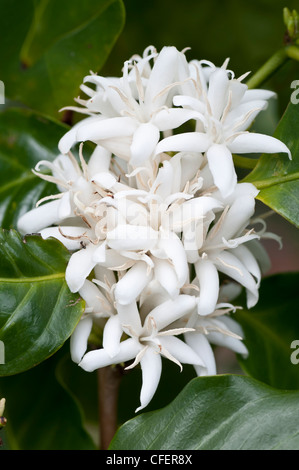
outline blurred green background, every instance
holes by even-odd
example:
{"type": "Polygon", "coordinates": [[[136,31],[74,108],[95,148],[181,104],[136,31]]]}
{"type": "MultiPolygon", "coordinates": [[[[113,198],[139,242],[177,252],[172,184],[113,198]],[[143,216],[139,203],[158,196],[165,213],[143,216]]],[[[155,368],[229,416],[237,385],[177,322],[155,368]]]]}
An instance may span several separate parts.
{"type": "MultiPolygon", "coordinates": [[[[220,66],[226,58],[230,56],[230,66],[238,76],[248,71],[255,72],[276,50],[283,46],[285,30],[282,17],[282,12],[284,7],[299,9],[299,2],[290,0],[253,0],[249,1],[239,0],[151,0],[147,1],[133,0],[125,0],[126,16],[126,24],[103,70],[103,74],[119,74],[124,60],[136,53],[142,53],[145,47],[152,43],[159,51],[164,45],[174,45],[180,50],[188,47],[192,48],[187,54],[188,59],[208,59],[220,66]]],[[[299,64],[289,63],[271,83],[276,91],[282,92],[285,100],[289,93],[290,79],[299,77],[299,64]]]]}

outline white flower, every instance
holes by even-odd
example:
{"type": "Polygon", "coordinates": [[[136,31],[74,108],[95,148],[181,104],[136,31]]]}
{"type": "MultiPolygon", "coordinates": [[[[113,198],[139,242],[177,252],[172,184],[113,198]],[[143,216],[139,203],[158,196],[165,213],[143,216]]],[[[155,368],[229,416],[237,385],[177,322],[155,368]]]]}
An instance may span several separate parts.
{"type": "Polygon", "coordinates": [[[182,316],[186,315],[195,308],[195,299],[190,296],[179,295],[175,300],[169,300],[159,305],[148,314],[142,325],[140,314],[135,302],[128,306],[118,305],[118,312],[119,320],[123,330],[130,338],[120,342],[119,350],[112,358],[105,348],[87,352],[79,364],[84,370],[91,371],[108,365],[126,362],[134,359],[133,363],[126,368],[131,368],[140,363],[142,371],[142,385],[140,397],[141,405],[136,412],[146,407],[152,398],[157,388],[160,379],[162,367],[161,355],[181,366],[181,362],[206,367],[200,357],[185,343],[175,336],[188,332],[191,328],[168,329],[168,326],[182,316]]]}
{"type": "Polygon", "coordinates": [[[194,81],[194,86],[188,85],[188,91],[191,95],[178,95],[174,97],[173,102],[176,106],[182,106],[187,109],[196,111],[202,115],[197,122],[196,132],[181,133],[173,136],[167,137],[157,145],[156,153],[168,151],[179,151],[204,152],[206,156],[215,184],[220,190],[224,197],[228,196],[234,189],[237,183],[237,179],[232,158],[232,153],[274,153],[285,152],[290,156],[290,152],[285,144],[271,136],[254,133],[250,133],[246,131],[249,127],[259,112],[266,108],[268,99],[275,94],[264,90],[248,90],[246,85],[240,82],[244,76],[239,79],[229,78],[233,72],[226,70],[227,63],[221,68],[208,67],[209,71],[208,77],[204,75],[201,63],[192,62],[196,69],[194,81]]]}
{"type": "Polygon", "coordinates": [[[258,292],[261,276],[260,266],[246,244],[259,237],[254,231],[247,228],[254,213],[255,205],[255,197],[258,192],[253,185],[246,183],[238,184],[233,195],[223,200],[226,208],[215,220],[207,232],[204,241],[197,253],[191,253],[200,289],[198,304],[198,312],[202,315],[211,314],[215,309],[219,294],[219,272],[223,273],[247,289],[247,302],[249,308],[255,305],[258,299],[258,292]]]}
{"type": "Polygon", "coordinates": [[[171,102],[172,92],[179,74],[179,69],[185,70],[185,57],[174,47],[164,47],[159,54],[153,52],[142,58],[135,57],[124,64],[123,78],[119,79],[108,79],[95,75],[85,77],[84,83],[90,82],[98,87],[96,91],[90,89],[84,85],[83,90],[92,97],[86,101],[78,100],[85,108],[74,108],[78,111],[89,112],[91,116],[73,127],[61,140],[59,146],[61,152],[66,153],[74,143],[90,140],[106,148],[116,155],[128,161],[135,167],[140,165],[151,157],[160,138],[160,133],[177,128],[187,121],[198,116],[196,111],[180,108],[173,108],[171,102]],[[152,58],[156,59],[154,65],[150,70],[149,63],[152,58]]]}

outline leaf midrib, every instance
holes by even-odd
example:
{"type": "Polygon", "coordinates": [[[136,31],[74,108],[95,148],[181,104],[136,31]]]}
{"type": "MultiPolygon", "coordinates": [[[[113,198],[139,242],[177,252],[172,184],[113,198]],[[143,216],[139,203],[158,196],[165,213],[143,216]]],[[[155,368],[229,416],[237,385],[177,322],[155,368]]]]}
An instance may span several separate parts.
{"type": "Polygon", "coordinates": [[[57,273],[49,275],[30,277],[10,278],[1,278],[0,276],[0,283],[9,283],[16,284],[23,283],[44,282],[51,281],[59,279],[64,279],[65,277],[65,272],[61,273],[57,273]]]}

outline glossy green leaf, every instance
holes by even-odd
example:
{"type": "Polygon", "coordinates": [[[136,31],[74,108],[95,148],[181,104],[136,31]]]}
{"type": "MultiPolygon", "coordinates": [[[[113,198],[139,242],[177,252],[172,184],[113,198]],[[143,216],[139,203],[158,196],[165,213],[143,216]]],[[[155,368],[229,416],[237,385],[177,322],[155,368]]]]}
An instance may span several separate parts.
{"type": "Polygon", "coordinates": [[[69,256],[69,253],[61,243],[53,239],[45,241],[39,236],[28,236],[23,240],[17,232],[0,230],[0,339],[5,349],[5,361],[0,361],[0,376],[16,374],[26,370],[45,360],[60,348],[72,333],[84,310],[84,303],[77,294],[71,294],[65,281],[65,271],[69,256]]]}
{"type": "Polygon", "coordinates": [[[245,338],[245,343],[250,353],[246,360],[240,358],[240,362],[248,374],[261,381],[279,389],[299,389],[299,365],[292,363],[291,356],[295,351],[291,346],[294,340],[299,340],[299,317],[298,313],[299,297],[299,273],[284,273],[263,279],[260,289],[260,299],[257,305],[249,310],[244,309],[236,312],[235,318],[242,326],[245,338]]]}
{"type": "Polygon", "coordinates": [[[95,445],[83,425],[83,418],[81,409],[77,401],[65,386],[60,370],[63,350],[48,360],[31,370],[15,376],[0,378],[0,395],[6,396],[6,404],[5,415],[7,419],[7,425],[5,429],[4,449],[15,450],[90,450],[95,449],[95,445]]]}
{"type": "Polygon", "coordinates": [[[292,160],[289,160],[286,154],[272,155],[262,155],[255,169],[243,180],[254,184],[261,190],[257,197],[258,199],[292,223],[299,227],[299,140],[298,136],[299,120],[299,106],[295,104],[290,103],[275,132],[274,136],[285,143],[292,153],[292,160]]]}
{"type": "Polygon", "coordinates": [[[227,376],[207,377],[193,379],[171,404],[159,411],[142,414],[124,424],[119,430],[111,444],[110,450],[259,450],[282,449],[299,449],[299,432],[298,428],[299,410],[299,392],[280,391],[247,377],[228,375],[227,376]]]}
{"type": "Polygon", "coordinates": [[[5,228],[16,228],[16,223],[20,215],[32,209],[38,200],[45,196],[58,192],[55,185],[47,183],[36,176],[31,171],[39,161],[43,159],[53,161],[58,155],[58,141],[66,131],[67,127],[27,110],[10,109],[0,114],[0,227],[5,228]]]}
{"type": "Polygon", "coordinates": [[[6,97],[24,103],[32,108],[56,117],[60,108],[73,104],[73,100],[79,93],[79,87],[85,75],[89,74],[90,69],[96,72],[101,68],[108,56],[123,26],[124,20],[124,11],[122,0],[87,0],[83,2],[79,0],[28,0],[24,1],[14,0],[0,0],[0,28],[1,32],[0,53],[1,60],[0,71],[0,77],[4,81],[6,97]]]}

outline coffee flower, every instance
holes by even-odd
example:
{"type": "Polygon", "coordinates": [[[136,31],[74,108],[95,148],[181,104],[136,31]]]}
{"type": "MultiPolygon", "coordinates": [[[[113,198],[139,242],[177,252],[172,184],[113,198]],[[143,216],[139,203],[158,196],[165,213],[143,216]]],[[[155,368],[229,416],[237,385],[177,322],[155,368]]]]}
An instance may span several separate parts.
{"type": "Polygon", "coordinates": [[[55,237],[71,252],[65,276],[70,291],[79,293],[85,303],[85,310],[71,338],[71,358],[87,372],[113,364],[122,364],[128,369],[138,366],[143,371],[139,410],[147,406],[158,387],[162,369],[162,356],[181,366],[185,363],[193,365],[197,375],[212,375],[217,373],[212,345],[224,346],[239,354],[247,355],[241,328],[234,320],[236,290],[245,289],[248,309],[257,304],[261,277],[270,262],[260,242],[261,238],[278,238],[267,232],[265,221],[254,217],[257,190],[252,184],[238,183],[232,153],[273,152],[290,152],[283,143],[273,137],[247,132],[258,113],[265,109],[273,93],[263,90],[249,90],[242,81],[245,76],[235,79],[233,72],[227,69],[227,60],[220,68],[207,61],[187,61],[185,54],[172,47],[164,47],[160,53],[150,46],[141,57],[136,56],[125,62],[122,76],[105,78],[93,74],[86,77],[81,88],[89,99],[76,99],[80,106],[70,108],[87,116],[69,130],[59,143],[60,154],[53,162],[41,161],[33,171],[37,176],[55,185],[54,194],[39,201],[37,206],[19,219],[18,228],[24,234],[38,231],[44,239],[55,237]],[[76,142],[92,141],[97,146],[87,162],[83,156],[83,142],[79,148],[79,160],[70,151],[76,142]],[[89,351],[90,340],[99,347],[89,351]]]}

